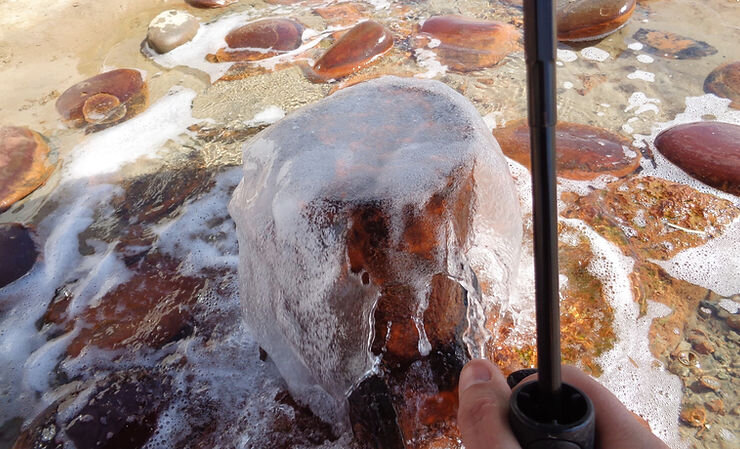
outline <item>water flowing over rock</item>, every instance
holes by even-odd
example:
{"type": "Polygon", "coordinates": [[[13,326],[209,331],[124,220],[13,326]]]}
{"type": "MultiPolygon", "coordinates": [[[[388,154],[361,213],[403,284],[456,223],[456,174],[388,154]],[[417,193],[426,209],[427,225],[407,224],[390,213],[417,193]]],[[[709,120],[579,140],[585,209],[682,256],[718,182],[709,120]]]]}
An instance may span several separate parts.
{"type": "Polygon", "coordinates": [[[40,134],[23,127],[0,127],[0,214],[15,203],[28,195],[45,182],[53,171],[53,167],[49,162],[49,148],[45,140],[40,134]]]}
{"type": "Polygon", "coordinates": [[[511,25],[495,21],[482,20],[452,15],[445,16],[435,16],[426,20],[420,29],[422,35],[439,41],[438,46],[428,41],[423,44],[430,47],[440,58],[442,63],[454,70],[463,71],[476,70],[494,65],[518,47],[521,34],[511,25]]]}
{"type": "Polygon", "coordinates": [[[633,13],[636,4],[636,0],[558,0],[556,16],[557,26],[557,38],[562,41],[588,41],[602,38],[624,26],[633,13]]]}
{"type": "Polygon", "coordinates": [[[736,195],[740,195],[740,126],[732,124],[719,122],[698,122],[675,126],[660,133],[655,140],[655,146],[665,157],[695,178],[709,185],[736,195]]]}
{"type": "Polygon", "coordinates": [[[155,51],[161,54],[168,52],[191,40],[197,33],[200,25],[197,19],[192,15],[184,11],[172,10],[167,10],[156,16],[149,24],[147,35],[147,42],[155,51]]]}
{"type": "Polygon", "coordinates": [[[704,83],[704,91],[708,93],[712,93],[718,96],[732,100],[730,106],[736,109],[740,109],[740,61],[737,61],[719,66],[709,74],[704,83]]]}
{"type": "Polygon", "coordinates": [[[0,224],[0,254],[2,254],[2,262],[0,262],[0,289],[18,279],[28,272],[34,265],[38,256],[38,252],[30,231],[27,227],[16,223],[0,224]]]}
{"type": "Polygon", "coordinates": [[[89,126],[92,131],[103,129],[121,121],[129,119],[146,108],[148,100],[148,88],[139,71],[132,69],[118,69],[100,74],[74,85],[65,91],[56,101],[56,109],[67,123],[75,127],[89,126]]]}
{"type": "MultiPolygon", "coordinates": [[[[590,180],[602,175],[610,175],[620,177],[632,172],[639,166],[640,152],[631,146],[630,140],[599,128],[575,123],[559,122],[556,129],[556,153],[557,175],[566,178],[580,180],[590,180]]],[[[508,124],[505,128],[496,128],[492,132],[500,144],[504,154],[528,168],[531,166],[529,128],[525,119],[508,124]]]]}
{"type": "Polygon", "coordinates": [[[341,78],[355,72],[363,67],[368,65],[387,52],[393,47],[393,37],[387,29],[375,21],[365,21],[355,26],[342,36],[316,63],[313,67],[314,76],[323,81],[341,78]]]}
{"type": "Polygon", "coordinates": [[[237,2],[239,0],[186,0],[186,2],[192,6],[200,8],[219,8],[224,7],[237,2]]]}
{"type": "Polygon", "coordinates": [[[645,50],[651,53],[665,58],[676,59],[697,59],[717,53],[717,49],[705,42],[696,40],[670,32],[645,29],[641,29],[633,35],[633,38],[645,45],[645,50]]]}
{"type": "Polygon", "coordinates": [[[215,56],[215,61],[219,62],[240,61],[253,61],[267,58],[299,48],[302,42],[302,35],[304,28],[301,24],[289,19],[266,19],[247,24],[229,32],[225,38],[228,48],[218,50],[215,56]]]}
{"type": "Polygon", "coordinates": [[[438,82],[385,77],[346,88],[319,102],[296,112],[254,137],[244,148],[244,176],[228,207],[238,229],[240,261],[239,270],[243,315],[254,337],[273,359],[295,396],[323,415],[345,423],[347,406],[359,439],[388,448],[412,440],[421,445],[428,434],[452,432],[458,372],[471,353],[478,354],[481,326],[479,286],[473,270],[478,262],[497,272],[491,281],[506,291],[520,248],[521,226],[517,197],[501,152],[474,108],[458,93],[438,82]]]}

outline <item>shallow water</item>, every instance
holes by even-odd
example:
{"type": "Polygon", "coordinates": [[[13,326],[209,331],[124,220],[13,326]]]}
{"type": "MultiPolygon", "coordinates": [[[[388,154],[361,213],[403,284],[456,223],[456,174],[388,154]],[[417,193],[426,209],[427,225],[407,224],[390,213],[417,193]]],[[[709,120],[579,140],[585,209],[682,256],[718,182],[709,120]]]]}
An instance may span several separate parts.
{"type": "MultiPolygon", "coordinates": [[[[0,289],[0,447],[11,447],[25,423],[49,446],[59,429],[54,424],[94,415],[86,401],[111,383],[146,386],[163,401],[151,406],[155,424],[137,422],[145,447],[351,447],[352,434],[335,435],[329,426],[291,400],[273,364],[260,358],[259,348],[241,322],[236,277],[238,246],[226,203],[239,180],[242,142],[282,116],[324,97],[341,82],[312,84],[290,58],[277,71],[216,83],[196,45],[174,64],[140,50],[150,20],[166,8],[186,8],[218,35],[229,31],[222,24],[272,17],[292,17],[316,33],[304,35],[309,60],[329,46],[323,38],[334,24],[313,12],[331,1],[276,5],[243,0],[223,9],[193,9],[180,0],[101,2],[90,0],[0,1],[0,125],[26,126],[47,136],[59,167],[45,185],[2,215],[0,221],[32,225],[42,255],[27,276],[0,289]],[[64,127],[54,107],[55,99],[73,83],[120,66],[144,70],[150,91],[150,107],[136,118],[94,134],[64,127]],[[136,302],[130,294],[142,281],[160,302],[93,317],[107,301],[136,302]],[[133,335],[116,337],[128,323],[135,323],[133,335]],[[57,415],[43,413],[51,404],[57,415]]],[[[567,286],[596,278],[611,313],[605,320],[573,315],[565,338],[610,324],[612,339],[597,349],[566,341],[565,358],[590,370],[673,447],[735,448],[740,435],[738,334],[727,327],[728,316],[738,313],[740,260],[732,250],[739,244],[738,197],[696,182],[657,153],[652,144],[658,132],[674,124],[708,119],[740,124],[740,112],[729,107],[729,101],[703,93],[704,77],[722,63],[740,60],[740,3],[734,0],[642,0],[625,27],[600,41],[559,46],[559,120],[597,126],[629,137],[642,152],[642,171],[628,178],[651,176],[690,186],[689,198],[711,203],[705,214],[717,218],[717,228],[689,229],[670,222],[663,227],[675,232],[667,244],[690,249],[657,255],[640,247],[640,225],[623,227],[627,243],[621,245],[605,225],[589,219],[577,197],[608,190],[618,182],[605,176],[591,181],[562,181],[563,247],[588,253],[589,267],[564,274],[567,286]],[[693,59],[674,59],[650,52],[634,38],[641,28],[674,32],[712,45],[718,52],[693,59]],[[712,354],[696,352],[700,336],[715,348],[712,354]],[[704,410],[704,420],[686,419],[694,406],[704,410]],[[717,390],[701,386],[708,376],[719,383],[717,390]],[[655,276],[655,262],[666,274],[655,276]]],[[[524,65],[521,49],[492,67],[464,73],[445,70],[433,54],[413,49],[414,25],[434,14],[452,13],[521,25],[517,2],[373,2],[365,4],[361,17],[376,19],[399,36],[392,51],[348,80],[386,74],[439,79],[468,97],[492,129],[525,116],[524,65]]],[[[525,240],[518,291],[500,309],[507,332],[492,338],[499,364],[506,369],[531,363],[533,331],[531,268],[525,240]]],[[[528,170],[510,160],[510,169],[518,187],[527,224],[528,170]]],[[[77,447],[87,447],[78,435],[77,447]]]]}

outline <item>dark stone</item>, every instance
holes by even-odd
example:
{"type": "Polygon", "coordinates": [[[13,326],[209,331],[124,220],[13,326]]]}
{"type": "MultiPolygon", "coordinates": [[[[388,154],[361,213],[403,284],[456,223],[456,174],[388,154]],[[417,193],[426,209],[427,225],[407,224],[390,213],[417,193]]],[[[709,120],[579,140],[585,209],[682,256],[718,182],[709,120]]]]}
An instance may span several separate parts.
{"type": "Polygon", "coordinates": [[[645,29],[641,29],[634,34],[633,38],[645,45],[645,50],[658,56],[674,59],[697,59],[717,53],[717,49],[705,42],[696,40],[670,32],[645,29]]]}
{"type": "Polygon", "coordinates": [[[30,230],[24,226],[16,223],[0,225],[0,253],[2,256],[0,263],[0,288],[10,284],[24,275],[32,268],[36,261],[39,253],[38,252],[30,230]]]}

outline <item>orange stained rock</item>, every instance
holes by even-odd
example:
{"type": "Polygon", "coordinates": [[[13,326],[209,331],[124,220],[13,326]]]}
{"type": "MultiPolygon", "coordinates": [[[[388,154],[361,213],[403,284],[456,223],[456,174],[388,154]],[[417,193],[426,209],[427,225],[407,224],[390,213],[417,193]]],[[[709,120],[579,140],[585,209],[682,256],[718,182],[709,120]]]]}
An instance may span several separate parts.
{"type": "MultiPolygon", "coordinates": [[[[633,148],[628,139],[603,129],[581,124],[561,122],[556,127],[556,152],[557,176],[579,180],[588,180],[603,175],[623,176],[632,172],[639,166],[640,155],[639,150],[633,148]]],[[[529,168],[531,164],[530,153],[529,129],[526,120],[518,120],[503,128],[494,128],[493,133],[500,145],[504,154],[529,168]]]]}
{"type": "Polygon", "coordinates": [[[50,150],[45,140],[40,134],[23,127],[0,127],[0,214],[16,202],[27,196],[45,182],[53,171],[53,166],[48,162],[50,150]]]}
{"type": "Polygon", "coordinates": [[[239,0],[186,0],[186,2],[192,6],[200,8],[219,8],[227,6],[234,3],[239,0]]]}
{"type": "Polygon", "coordinates": [[[708,93],[712,93],[718,96],[732,100],[730,107],[740,110],[740,61],[736,61],[730,63],[724,64],[718,67],[709,74],[704,83],[704,91],[708,93]]]}
{"type": "Polygon", "coordinates": [[[705,42],[696,40],[670,32],[645,29],[641,29],[633,35],[633,38],[645,45],[644,50],[661,57],[676,59],[697,59],[706,56],[712,55],[717,53],[717,49],[705,42]]]}
{"type": "Polygon", "coordinates": [[[250,61],[264,59],[299,48],[302,42],[302,35],[304,27],[298,22],[288,19],[263,19],[244,25],[229,32],[225,38],[228,48],[218,50],[215,57],[208,57],[215,62],[250,61]]]}
{"type": "Polygon", "coordinates": [[[556,16],[557,26],[557,38],[562,41],[582,41],[599,39],[621,28],[631,16],[635,8],[636,0],[558,0],[556,16]]]}
{"type": "Polygon", "coordinates": [[[435,39],[439,40],[440,44],[431,48],[440,58],[442,63],[446,65],[451,69],[459,71],[471,71],[494,65],[519,47],[521,36],[520,32],[511,25],[495,21],[483,20],[454,15],[433,16],[426,20],[420,29],[420,34],[428,39],[435,39]]]}
{"type": "Polygon", "coordinates": [[[148,100],[148,89],[139,71],[131,69],[118,69],[100,74],[74,85],[66,90],[56,101],[56,108],[65,121],[74,126],[78,127],[86,125],[100,125],[104,127],[118,121],[131,118],[145,108],[148,100]],[[120,104],[113,106],[116,100],[120,104]],[[121,116],[118,120],[112,118],[121,116]],[[110,97],[115,97],[115,101],[110,97]]]}
{"type": "Polygon", "coordinates": [[[387,52],[393,47],[393,36],[384,26],[374,21],[365,21],[355,26],[341,37],[314,65],[313,70],[318,82],[341,78],[355,72],[363,67],[368,65],[387,52]]]}
{"type": "Polygon", "coordinates": [[[365,16],[364,12],[366,8],[361,4],[349,2],[345,2],[324,7],[317,8],[313,11],[324,19],[330,24],[344,26],[350,25],[358,22],[365,16]]]}

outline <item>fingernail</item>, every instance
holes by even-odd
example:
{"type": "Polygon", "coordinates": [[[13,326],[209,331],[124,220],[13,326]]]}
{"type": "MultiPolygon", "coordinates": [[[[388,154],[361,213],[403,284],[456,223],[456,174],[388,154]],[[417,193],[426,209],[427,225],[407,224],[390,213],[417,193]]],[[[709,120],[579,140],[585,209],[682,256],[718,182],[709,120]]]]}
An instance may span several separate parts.
{"type": "Polygon", "coordinates": [[[481,360],[472,360],[462,370],[459,381],[459,390],[463,391],[473,385],[490,381],[492,377],[488,362],[481,360]]]}

